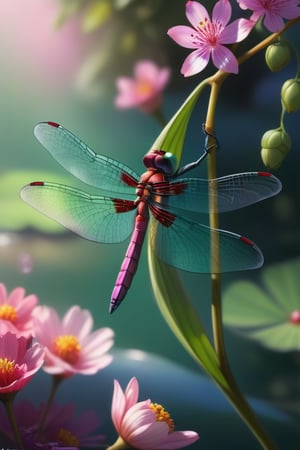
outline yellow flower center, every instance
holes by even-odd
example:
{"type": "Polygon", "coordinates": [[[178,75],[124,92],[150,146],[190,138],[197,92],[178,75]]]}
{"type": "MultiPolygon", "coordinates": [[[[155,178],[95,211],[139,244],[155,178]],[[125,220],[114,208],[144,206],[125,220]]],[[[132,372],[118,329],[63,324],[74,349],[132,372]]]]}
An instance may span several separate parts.
{"type": "Polygon", "coordinates": [[[150,405],[150,409],[155,412],[156,416],[156,421],[163,421],[167,423],[169,427],[169,433],[173,432],[174,430],[174,422],[169,413],[166,411],[165,410],[162,405],[155,403],[151,403],[150,405]]]}
{"type": "Polygon", "coordinates": [[[152,93],[153,91],[153,86],[150,82],[146,81],[139,81],[136,87],[136,92],[141,95],[148,95],[152,93]]]}
{"type": "Polygon", "coordinates": [[[62,335],[64,336],[59,336],[55,338],[54,342],[54,346],[53,350],[55,354],[65,361],[70,364],[75,364],[78,360],[81,351],[81,347],[76,337],[72,335],[62,335]]]}
{"type": "Polygon", "coordinates": [[[11,361],[6,358],[0,358],[0,386],[6,386],[10,384],[15,378],[16,372],[15,374],[17,367],[16,369],[15,362],[11,361]]]}
{"type": "Polygon", "coordinates": [[[63,428],[61,428],[58,433],[58,435],[57,437],[59,441],[60,442],[65,445],[67,446],[74,447],[79,447],[80,443],[77,437],[73,435],[70,431],[63,428]]]}
{"type": "Polygon", "coordinates": [[[17,317],[16,311],[14,307],[10,305],[6,304],[4,304],[0,306],[0,319],[6,320],[11,322],[13,323],[16,321],[17,317]]]}

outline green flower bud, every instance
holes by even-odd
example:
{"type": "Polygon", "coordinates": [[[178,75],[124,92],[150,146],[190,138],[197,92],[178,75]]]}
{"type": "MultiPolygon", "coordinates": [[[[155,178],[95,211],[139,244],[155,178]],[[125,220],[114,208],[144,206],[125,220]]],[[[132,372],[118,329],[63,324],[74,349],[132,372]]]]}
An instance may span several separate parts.
{"type": "Polygon", "coordinates": [[[281,96],[282,102],[287,112],[291,113],[297,111],[300,107],[300,79],[294,78],[296,79],[290,79],[284,82],[282,86],[281,92],[281,96]]]}
{"type": "Polygon", "coordinates": [[[282,163],[285,158],[288,154],[291,148],[291,140],[288,134],[280,128],[266,131],[262,137],[261,142],[261,155],[264,165],[270,169],[277,169],[282,163]]]}
{"type": "Polygon", "coordinates": [[[276,72],[282,69],[289,63],[291,56],[291,51],[289,45],[286,41],[279,41],[268,46],[265,53],[265,59],[267,64],[269,68],[272,72],[276,72]]]}

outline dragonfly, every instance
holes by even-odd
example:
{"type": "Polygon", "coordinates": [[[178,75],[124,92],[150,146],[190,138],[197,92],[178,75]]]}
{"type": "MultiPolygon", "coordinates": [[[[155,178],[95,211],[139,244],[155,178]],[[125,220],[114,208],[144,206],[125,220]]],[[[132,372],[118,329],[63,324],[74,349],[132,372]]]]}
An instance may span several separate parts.
{"type": "Polygon", "coordinates": [[[151,247],[158,258],[170,265],[182,270],[199,273],[211,273],[211,236],[217,237],[219,244],[219,252],[221,259],[221,272],[227,272],[259,268],[263,263],[263,255],[258,246],[251,240],[241,235],[224,230],[211,228],[203,223],[205,219],[204,215],[214,210],[212,205],[217,204],[218,212],[225,212],[239,209],[273,196],[281,190],[281,182],[273,175],[267,172],[250,172],[228,175],[212,180],[185,177],[185,174],[199,165],[209,152],[207,147],[199,159],[178,169],[178,163],[174,154],[158,149],[150,150],[143,159],[146,170],[140,177],[131,169],[118,161],[96,153],[75,135],[55,122],[41,122],[34,127],[34,135],[52,156],[69,172],[83,182],[99,190],[99,195],[88,193],[77,188],[46,181],[34,181],[22,188],[21,198],[36,209],[86,239],[106,244],[122,242],[131,235],[131,239],[113,289],[110,302],[109,313],[114,312],[125,298],[136,272],[146,232],[148,227],[151,247]]]}

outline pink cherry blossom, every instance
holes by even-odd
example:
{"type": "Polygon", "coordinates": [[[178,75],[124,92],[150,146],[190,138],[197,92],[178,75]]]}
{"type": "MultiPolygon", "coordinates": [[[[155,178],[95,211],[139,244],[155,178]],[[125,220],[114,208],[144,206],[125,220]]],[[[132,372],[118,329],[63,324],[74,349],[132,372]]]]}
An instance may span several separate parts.
{"type": "Polygon", "coordinates": [[[177,449],[190,445],[199,439],[199,435],[193,431],[174,431],[174,423],[169,414],[161,405],[153,404],[150,399],[144,401],[138,402],[139,388],[138,382],[136,378],[132,378],[128,384],[124,393],[117,380],[114,383],[114,390],[112,404],[112,419],[119,437],[115,444],[108,449],[113,450],[123,443],[136,449],[147,450],[158,450],[177,449]]]}
{"type": "Polygon", "coordinates": [[[152,60],[140,60],[134,67],[134,78],[120,77],[116,80],[116,85],[119,92],[118,93],[115,100],[115,106],[120,109],[138,108],[139,109],[146,113],[154,113],[160,108],[162,101],[162,93],[169,81],[170,77],[170,69],[166,67],[159,68],[152,60]]]}
{"type": "Polygon", "coordinates": [[[94,374],[108,365],[112,360],[112,356],[107,353],[113,344],[113,338],[114,334],[112,329],[107,327],[91,332],[93,325],[93,318],[88,310],[83,310],[78,306],[72,306],[61,320],[55,309],[45,306],[39,306],[34,309],[33,324],[36,338],[45,348],[45,359],[44,370],[51,374],[66,377],[70,376],[76,373],[90,375],[94,374]]]}
{"type": "Polygon", "coordinates": [[[272,32],[276,32],[280,30],[284,25],[284,19],[293,19],[300,16],[300,8],[298,0],[238,0],[239,6],[243,9],[249,9],[253,11],[253,13],[250,19],[256,22],[259,18],[264,17],[264,24],[267,29],[272,32]]]}
{"type": "Polygon", "coordinates": [[[30,347],[28,349],[28,340],[22,336],[20,337],[10,332],[0,335],[0,396],[10,393],[18,391],[25,387],[42,365],[44,360],[44,349],[39,343],[35,343],[30,347]]]}
{"type": "Polygon", "coordinates": [[[4,284],[0,283],[0,321],[2,334],[5,330],[16,334],[18,336],[23,336],[27,338],[31,337],[33,332],[32,327],[32,312],[38,301],[37,297],[34,295],[25,296],[25,289],[21,287],[18,287],[12,290],[9,295],[4,284]]]}
{"type": "Polygon", "coordinates": [[[234,73],[238,73],[238,63],[236,58],[232,52],[224,45],[242,41],[249,34],[255,23],[246,19],[238,19],[228,25],[231,15],[231,3],[227,0],[219,0],[214,6],[211,20],[205,7],[197,1],[188,1],[186,4],[186,16],[192,26],[176,26],[169,29],[167,34],[178,44],[186,48],[195,49],[185,60],[181,69],[181,73],[185,76],[190,76],[200,72],[206,67],[211,56],[214,65],[219,69],[225,72],[234,73]]]}

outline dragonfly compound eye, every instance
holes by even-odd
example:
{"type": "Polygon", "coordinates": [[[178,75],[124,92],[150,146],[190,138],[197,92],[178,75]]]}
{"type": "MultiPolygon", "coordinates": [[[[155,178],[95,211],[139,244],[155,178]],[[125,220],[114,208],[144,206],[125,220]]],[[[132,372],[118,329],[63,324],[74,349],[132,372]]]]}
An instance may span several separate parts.
{"type": "Polygon", "coordinates": [[[161,150],[155,150],[145,155],[143,160],[144,164],[147,168],[151,168],[158,169],[167,175],[171,175],[176,172],[177,164],[176,156],[169,152],[165,152],[161,150]]]}

